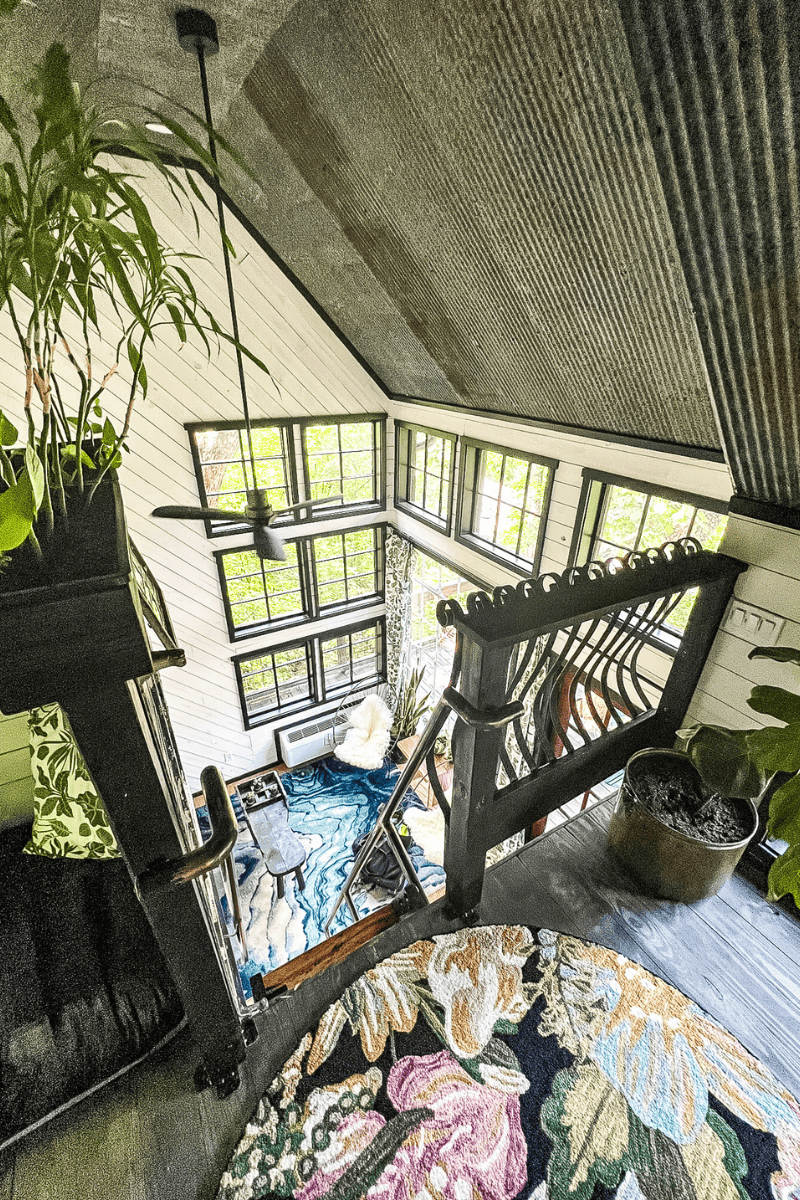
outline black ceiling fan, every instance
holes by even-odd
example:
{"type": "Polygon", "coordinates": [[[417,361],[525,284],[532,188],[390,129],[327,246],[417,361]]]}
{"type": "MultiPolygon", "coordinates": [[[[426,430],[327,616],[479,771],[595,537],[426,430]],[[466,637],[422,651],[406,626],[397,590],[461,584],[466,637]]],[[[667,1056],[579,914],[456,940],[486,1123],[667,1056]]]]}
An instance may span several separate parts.
{"type": "Polygon", "coordinates": [[[239,526],[245,523],[253,528],[254,547],[260,558],[282,561],[286,558],[281,536],[272,526],[275,519],[289,513],[321,505],[336,503],[343,499],[342,494],[299,502],[275,511],[266,499],[266,490],[258,488],[247,492],[247,504],[243,512],[204,507],[169,505],[157,507],[152,512],[152,516],[179,519],[221,521],[239,526]]]}

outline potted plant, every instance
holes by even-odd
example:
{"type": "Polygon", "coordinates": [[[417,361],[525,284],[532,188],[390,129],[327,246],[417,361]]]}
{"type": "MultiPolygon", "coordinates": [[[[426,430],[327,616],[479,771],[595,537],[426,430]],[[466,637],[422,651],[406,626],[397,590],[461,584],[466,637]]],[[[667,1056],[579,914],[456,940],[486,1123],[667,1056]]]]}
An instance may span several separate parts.
{"type": "MultiPolygon", "coordinates": [[[[770,867],[768,899],[774,901],[789,893],[800,907],[800,694],[774,685],[758,685],[753,687],[747,702],[754,711],[776,719],[780,724],[745,730],[736,730],[718,726],[700,725],[680,731],[687,753],[709,787],[729,795],[752,798],[756,805],[767,804],[766,835],[786,843],[786,847],[770,867]]],[[[800,667],[800,650],[789,647],[754,647],[747,656],[800,667]]]]}
{"type": "Polygon", "coordinates": [[[681,750],[650,748],[635,753],[628,761],[608,831],[608,843],[611,850],[651,894],[690,903],[715,894],[730,877],[758,826],[758,815],[752,801],[709,790],[687,753],[681,750]]]}
{"type": "MultiPolygon", "coordinates": [[[[206,201],[190,178],[165,163],[137,125],[107,118],[87,103],[71,79],[67,52],[58,43],[49,48],[30,81],[32,104],[18,113],[0,96],[0,123],[12,150],[0,169],[0,305],[18,347],[20,417],[0,412],[0,637],[9,648],[0,671],[0,709],[12,711],[56,698],[52,681],[40,690],[37,673],[46,678],[62,656],[61,675],[73,668],[83,647],[68,644],[72,632],[94,626],[96,640],[127,660],[116,669],[140,675],[150,661],[131,574],[115,472],[125,452],[134,406],[148,391],[147,361],[157,331],[171,333],[179,346],[193,334],[210,353],[209,334],[231,341],[198,296],[186,265],[193,256],[171,250],[160,237],[131,172],[114,166],[106,156],[127,149],[159,171],[178,202],[206,201]],[[124,380],[124,415],[115,424],[102,407],[111,378],[124,380]],[[83,611],[78,594],[88,578],[92,611],[83,611]]],[[[215,173],[214,160],[181,124],[162,117],[193,156],[215,173]]],[[[104,669],[93,651],[92,672],[104,669]]]]}
{"type": "MultiPolygon", "coordinates": [[[[429,710],[430,691],[426,693],[421,698],[418,694],[424,675],[424,667],[412,670],[401,686],[391,729],[392,746],[397,748],[399,742],[415,734],[420,720],[429,710]]],[[[397,762],[398,749],[395,749],[394,755],[397,762]]],[[[398,761],[404,761],[404,755],[398,761]]]]}
{"type": "MultiPolygon", "coordinates": [[[[782,725],[743,730],[701,724],[678,732],[680,750],[643,750],[629,760],[619,799],[609,827],[609,844],[638,877],[658,894],[680,899],[700,899],[717,891],[730,876],[759,826],[758,805],[768,804],[767,834],[788,844],[770,868],[768,898],[773,901],[790,892],[800,905],[800,695],[772,685],[756,685],[747,701],[753,710],[775,718],[782,725]],[[697,830],[681,832],[664,824],[638,793],[660,778],[662,790],[681,794],[691,813],[693,807],[701,818],[738,807],[743,823],[749,822],[750,830],[726,842],[701,836],[697,830]]],[[[770,648],[754,647],[748,657],[800,665],[800,650],[786,647],[770,648]]]]}

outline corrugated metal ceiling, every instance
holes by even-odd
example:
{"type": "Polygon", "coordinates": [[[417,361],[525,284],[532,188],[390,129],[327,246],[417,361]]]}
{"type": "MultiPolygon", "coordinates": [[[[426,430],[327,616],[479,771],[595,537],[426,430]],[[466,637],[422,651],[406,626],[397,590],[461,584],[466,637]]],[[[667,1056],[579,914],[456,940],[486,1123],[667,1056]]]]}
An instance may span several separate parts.
{"type": "Polygon", "coordinates": [[[370,296],[341,295],[337,316],[362,355],[377,368],[391,391],[553,422],[703,447],[719,444],[692,312],[666,212],[616,6],[575,0],[453,0],[447,5],[422,6],[415,0],[299,2],[265,48],[244,84],[244,96],[369,271],[409,335],[412,350],[391,363],[369,339],[370,320],[359,312],[370,296]],[[447,382],[427,397],[428,358],[447,382]]]}

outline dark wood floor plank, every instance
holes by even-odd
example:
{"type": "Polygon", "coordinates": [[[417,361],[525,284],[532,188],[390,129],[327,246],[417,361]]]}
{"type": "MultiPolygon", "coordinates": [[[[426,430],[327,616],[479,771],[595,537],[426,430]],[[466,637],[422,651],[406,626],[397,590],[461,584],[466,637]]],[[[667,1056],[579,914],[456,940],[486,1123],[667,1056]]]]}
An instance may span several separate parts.
{"type": "Polygon", "coordinates": [[[644,966],[658,974],[659,965],[649,951],[646,940],[635,937],[629,922],[625,920],[613,902],[596,888],[584,863],[576,872],[576,852],[565,825],[532,845],[528,853],[520,855],[520,861],[539,885],[547,890],[559,907],[569,912],[580,936],[607,946],[638,961],[644,966]]]}
{"type": "Polygon", "coordinates": [[[523,863],[522,854],[515,854],[487,872],[479,911],[482,923],[503,924],[524,924],[576,935],[580,934],[579,927],[565,908],[526,864],[529,860],[530,850],[523,863]]]}
{"type": "Polygon", "coordinates": [[[800,1033],[794,981],[797,974],[792,964],[754,929],[741,922],[735,935],[725,905],[715,898],[689,906],[667,901],[649,901],[637,895],[635,884],[606,849],[604,829],[589,820],[572,826],[568,832],[584,850],[594,886],[605,895],[635,936],[643,941],[655,956],[661,969],[655,971],[678,987],[727,1028],[795,1094],[800,1094],[800,1033]]]}

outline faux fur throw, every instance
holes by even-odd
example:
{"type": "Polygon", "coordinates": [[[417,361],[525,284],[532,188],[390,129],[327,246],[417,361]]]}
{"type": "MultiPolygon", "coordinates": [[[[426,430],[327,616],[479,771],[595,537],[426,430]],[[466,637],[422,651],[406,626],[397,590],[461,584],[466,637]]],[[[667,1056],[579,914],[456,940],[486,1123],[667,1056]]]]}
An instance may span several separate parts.
{"type": "Polygon", "coordinates": [[[342,744],[337,746],[334,753],[341,760],[351,765],[368,770],[378,769],[382,764],[389,745],[392,715],[386,703],[377,695],[371,693],[354,709],[349,719],[350,727],[342,744]]]}

